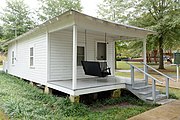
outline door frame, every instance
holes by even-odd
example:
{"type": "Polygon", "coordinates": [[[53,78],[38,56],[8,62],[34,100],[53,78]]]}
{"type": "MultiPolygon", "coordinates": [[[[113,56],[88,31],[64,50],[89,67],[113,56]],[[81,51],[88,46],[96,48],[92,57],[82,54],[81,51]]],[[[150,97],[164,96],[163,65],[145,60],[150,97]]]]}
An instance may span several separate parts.
{"type": "Polygon", "coordinates": [[[108,55],[107,54],[108,50],[107,47],[108,49],[107,45],[108,46],[107,42],[98,40],[96,40],[95,43],[95,61],[104,62],[108,61],[107,60],[108,55]],[[97,47],[97,43],[105,43],[106,45],[106,60],[97,60],[97,49],[98,51],[97,47]]]}

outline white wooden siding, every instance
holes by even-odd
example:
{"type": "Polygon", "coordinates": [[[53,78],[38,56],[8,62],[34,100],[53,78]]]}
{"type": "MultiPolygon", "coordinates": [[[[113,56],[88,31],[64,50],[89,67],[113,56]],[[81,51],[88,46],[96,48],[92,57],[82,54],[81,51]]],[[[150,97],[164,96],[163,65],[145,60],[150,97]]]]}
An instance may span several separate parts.
{"type": "Polygon", "coordinates": [[[46,37],[46,33],[41,33],[40,35],[32,36],[30,38],[30,36],[16,42],[11,43],[8,47],[8,73],[25,79],[38,83],[45,84],[47,81],[47,46],[46,37]],[[32,46],[34,46],[34,68],[30,68],[29,62],[30,48],[32,46]],[[15,63],[13,66],[11,63],[11,53],[13,49],[15,52],[15,59],[16,57],[15,63]]]}
{"type": "MultiPolygon", "coordinates": [[[[49,69],[50,74],[49,81],[60,80],[65,80],[72,79],[72,30],[63,30],[51,33],[50,34],[49,39],[50,37],[50,64],[49,62],[50,70],[49,69]]],[[[85,40],[85,36],[84,32],[79,32],[78,30],[78,40],[77,45],[80,46],[84,46],[85,48],[85,59],[87,56],[87,60],[92,61],[96,61],[96,41],[105,41],[104,38],[104,34],[100,35],[88,33],[88,30],[86,36],[86,42],[85,40]]],[[[112,68],[110,69],[114,69],[113,57],[114,49],[114,43],[112,39],[108,38],[107,39],[108,44],[107,47],[107,59],[108,65],[112,68]]],[[[85,75],[83,70],[82,66],[77,66],[77,78],[85,78],[90,77],[85,75]]]]}

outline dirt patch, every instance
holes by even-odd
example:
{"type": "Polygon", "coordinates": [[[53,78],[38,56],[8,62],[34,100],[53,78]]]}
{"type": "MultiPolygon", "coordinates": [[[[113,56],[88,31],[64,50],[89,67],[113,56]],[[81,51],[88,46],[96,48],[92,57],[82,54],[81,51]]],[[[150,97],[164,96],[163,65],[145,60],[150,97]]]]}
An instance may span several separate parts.
{"type": "Polygon", "coordinates": [[[0,110],[0,120],[9,120],[7,116],[2,112],[0,110]]]}
{"type": "Polygon", "coordinates": [[[92,110],[95,112],[99,112],[107,110],[113,108],[123,108],[135,106],[127,102],[121,102],[123,103],[119,103],[114,105],[107,105],[97,106],[97,108],[93,107],[92,110]]]}

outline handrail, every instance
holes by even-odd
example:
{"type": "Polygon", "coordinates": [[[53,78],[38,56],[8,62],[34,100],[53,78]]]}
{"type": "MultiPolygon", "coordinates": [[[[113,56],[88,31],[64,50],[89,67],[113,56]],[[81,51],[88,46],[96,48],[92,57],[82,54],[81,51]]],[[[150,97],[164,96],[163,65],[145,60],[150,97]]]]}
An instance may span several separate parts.
{"type": "Polygon", "coordinates": [[[169,78],[169,80],[173,80],[175,82],[177,81],[172,78],[159,71],[152,67],[142,62],[139,62],[142,64],[150,68],[156,72],[167,78],[169,78]]]}
{"type": "Polygon", "coordinates": [[[155,78],[149,74],[145,72],[137,67],[127,62],[125,63],[130,64],[128,65],[132,66],[141,72],[150,77],[161,84],[162,84],[164,83],[160,81],[155,78]]]}

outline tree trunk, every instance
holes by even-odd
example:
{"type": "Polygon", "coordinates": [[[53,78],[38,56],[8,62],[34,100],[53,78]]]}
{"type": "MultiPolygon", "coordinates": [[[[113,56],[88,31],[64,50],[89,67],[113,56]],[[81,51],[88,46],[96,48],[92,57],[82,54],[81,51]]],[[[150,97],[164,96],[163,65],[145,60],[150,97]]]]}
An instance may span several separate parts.
{"type": "Polygon", "coordinates": [[[151,63],[151,56],[149,51],[147,51],[146,53],[146,57],[147,61],[146,59],[147,63],[151,63]]]}
{"type": "Polygon", "coordinates": [[[159,61],[159,69],[164,69],[164,65],[163,56],[163,45],[162,47],[163,43],[163,38],[162,35],[159,39],[159,54],[160,54],[159,58],[160,56],[159,61]]]}
{"type": "Polygon", "coordinates": [[[149,63],[149,55],[148,57],[149,52],[147,50],[146,55],[146,62],[149,63]]]}
{"type": "Polygon", "coordinates": [[[117,42],[115,40],[115,69],[117,69],[117,62],[116,58],[117,54],[117,50],[116,45],[117,47],[117,42]]]}
{"type": "Polygon", "coordinates": [[[154,50],[154,61],[157,65],[157,50],[154,50]]]}

